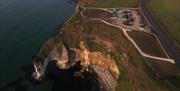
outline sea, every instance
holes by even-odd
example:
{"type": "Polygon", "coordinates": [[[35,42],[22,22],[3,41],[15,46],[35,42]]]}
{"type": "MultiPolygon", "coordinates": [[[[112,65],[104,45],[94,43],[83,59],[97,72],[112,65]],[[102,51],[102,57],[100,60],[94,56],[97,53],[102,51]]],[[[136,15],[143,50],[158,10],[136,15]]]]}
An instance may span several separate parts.
{"type": "MultiPolygon", "coordinates": [[[[53,91],[57,90],[55,86],[60,86],[60,84],[55,84],[55,80],[47,80],[36,84],[30,79],[32,70],[33,70],[32,65],[33,58],[37,53],[39,49],[47,39],[51,37],[56,35],[60,30],[64,22],[74,14],[75,10],[75,3],[71,0],[0,0],[0,91],[53,91]]],[[[65,82],[57,82],[62,84],[65,82]]],[[[65,90],[60,90],[63,91],[67,91],[65,90]]],[[[60,78],[63,79],[65,78],[60,78]]]]}

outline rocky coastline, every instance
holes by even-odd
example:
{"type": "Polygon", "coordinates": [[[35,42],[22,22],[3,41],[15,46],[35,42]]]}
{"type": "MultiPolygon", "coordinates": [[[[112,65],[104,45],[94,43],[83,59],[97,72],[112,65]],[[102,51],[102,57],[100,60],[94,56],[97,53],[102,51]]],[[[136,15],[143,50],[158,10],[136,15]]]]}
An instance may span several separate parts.
{"type": "MultiPolygon", "coordinates": [[[[70,69],[74,66],[79,62],[82,67],[80,71],[76,72],[74,72],[74,76],[79,76],[83,78],[84,76],[83,72],[91,72],[89,73],[95,72],[96,76],[97,76],[96,81],[97,79],[100,84],[99,87],[100,91],[115,91],[116,86],[117,82],[116,81],[118,78],[120,74],[119,69],[117,65],[114,60],[109,56],[111,55],[106,55],[106,54],[100,51],[89,51],[92,50],[88,48],[86,43],[88,42],[83,40],[76,42],[77,47],[69,47],[70,43],[69,45],[66,40],[63,39],[64,32],[62,31],[69,31],[63,28],[69,23],[72,23],[73,18],[79,13],[80,9],[77,5],[76,9],[75,14],[69,20],[64,23],[64,25],[57,36],[46,41],[44,45],[40,48],[39,52],[35,58],[33,62],[34,68],[35,69],[33,75],[34,79],[38,81],[42,81],[46,76],[47,69],[48,63],[53,62],[55,62],[57,67],[60,69],[58,70],[66,70],[70,69]]],[[[68,39],[69,34],[68,36],[64,39],[68,39]]],[[[75,19],[73,22],[77,22],[75,19]]]]}

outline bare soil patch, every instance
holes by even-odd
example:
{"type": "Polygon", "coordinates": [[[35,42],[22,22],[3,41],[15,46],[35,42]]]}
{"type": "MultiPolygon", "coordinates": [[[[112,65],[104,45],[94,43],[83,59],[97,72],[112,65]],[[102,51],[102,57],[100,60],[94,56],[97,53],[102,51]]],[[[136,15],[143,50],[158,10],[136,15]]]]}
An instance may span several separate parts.
{"type": "Polygon", "coordinates": [[[113,14],[107,11],[99,9],[88,9],[84,11],[83,14],[85,16],[88,18],[109,18],[113,17],[113,14]]]}
{"type": "Polygon", "coordinates": [[[154,35],[150,34],[140,31],[130,31],[126,32],[128,33],[130,37],[134,40],[143,52],[148,54],[152,56],[162,57],[164,58],[168,58],[168,57],[161,46],[158,41],[154,35]]]}

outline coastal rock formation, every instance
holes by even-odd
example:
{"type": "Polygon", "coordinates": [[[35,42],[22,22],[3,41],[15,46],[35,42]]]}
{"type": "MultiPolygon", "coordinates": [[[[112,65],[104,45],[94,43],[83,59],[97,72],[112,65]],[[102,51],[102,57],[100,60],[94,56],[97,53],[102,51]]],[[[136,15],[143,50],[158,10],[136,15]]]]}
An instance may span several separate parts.
{"type": "Polygon", "coordinates": [[[34,60],[34,69],[35,67],[34,78],[37,80],[43,80],[44,77],[46,77],[47,68],[47,63],[51,62],[55,63],[59,70],[64,70],[72,68],[76,63],[80,63],[81,67],[82,66],[80,71],[78,72],[74,71],[74,76],[82,76],[83,78],[83,72],[93,72],[97,75],[97,79],[100,84],[99,88],[100,90],[101,91],[115,91],[116,88],[118,84],[119,77],[121,77],[122,73],[121,71],[123,70],[119,62],[123,61],[127,63],[127,60],[124,60],[123,57],[122,53],[126,53],[125,49],[126,51],[127,46],[125,45],[127,41],[124,41],[124,37],[119,29],[113,28],[99,21],[94,21],[84,20],[79,16],[75,16],[67,22],[63,27],[59,34],[55,37],[51,38],[45,42],[45,44],[41,47],[39,52],[34,60]],[[123,39],[123,41],[120,40],[123,39]]]}
{"type": "Polygon", "coordinates": [[[36,63],[36,61],[34,61],[34,66],[35,70],[34,77],[36,80],[42,80],[42,78],[45,74],[46,68],[48,64],[48,62],[53,61],[55,61],[59,69],[68,69],[73,66],[78,62],[80,62],[82,67],[81,72],[88,71],[92,71],[92,70],[98,75],[98,79],[101,84],[102,84],[100,89],[103,91],[114,91],[115,88],[117,83],[116,82],[117,78],[118,79],[120,73],[118,67],[113,59],[111,59],[109,55],[104,55],[103,53],[99,52],[90,52],[86,47],[84,43],[84,42],[81,41],[79,45],[79,49],[77,48],[71,48],[70,51],[67,50],[66,47],[62,46],[61,51],[59,51],[58,47],[54,47],[50,52],[47,58],[45,58],[45,60],[40,63],[36,63]],[[71,55],[68,54],[70,54],[69,52],[71,52],[71,55]]]}

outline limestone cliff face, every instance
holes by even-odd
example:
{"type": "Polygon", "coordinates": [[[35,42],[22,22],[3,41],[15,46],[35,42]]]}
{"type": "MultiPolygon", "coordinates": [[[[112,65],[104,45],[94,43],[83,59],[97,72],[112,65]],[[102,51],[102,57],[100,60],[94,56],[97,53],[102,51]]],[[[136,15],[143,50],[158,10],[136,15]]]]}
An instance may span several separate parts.
{"type": "Polygon", "coordinates": [[[110,56],[106,55],[102,54],[104,53],[98,52],[90,52],[85,46],[84,42],[81,41],[80,44],[80,49],[73,49],[75,48],[71,49],[76,53],[76,59],[79,60],[80,60],[82,67],[83,65],[83,70],[89,71],[88,67],[90,67],[95,71],[98,76],[98,79],[101,84],[103,84],[100,86],[102,86],[101,90],[104,91],[114,91],[116,86],[116,80],[118,79],[119,75],[119,71],[118,67],[115,63],[114,60],[111,59],[110,56]]]}
{"type": "Polygon", "coordinates": [[[79,48],[71,48],[70,51],[67,50],[65,46],[62,47],[60,52],[58,47],[53,47],[49,54],[44,60],[39,63],[34,62],[35,71],[34,75],[35,79],[40,80],[41,80],[45,73],[46,69],[46,67],[50,61],[55,61],[59,69],[68,69],[73,66],[74,66],[76,62],[80,62],[82,67],[81,72],[94,70],[93,71],[98,75],[98,79],[101,84],[102,84],[102,88],[100,88],[104,91],[104,90],[109,91],[113,91],[113,88],[114,90],[116,85],[116,81],[118,78],[120,73],[119,72],[118,67],[115,63],[113,59],[111,59],[109,55],[106,55],[101,52],[97,51],[98,52],[90,52],[86,47],[84,43],[84,42],[81,41],[79,44],[79,48]],[[73,52],[73,53],[70,57],[68,52],[73,52]]]}
{"type": "Polygon", "coordinates": [[[104,71],[108,71],[112,73],[112,74],[115,78],[116,79],[118,78],[119,74],[118,66],[115,64],[114,60],[111,59],[109,55],[105,55],[101,52],[91,52],[87,49],[82,41],[80,43],[80,49],[78,49],[72,48],[72,49],[76,54],[76,60],[80,60],[81,61],[81,65],[85,68],[88,68],[88,66],[92,66],[92,67],[96,66],[100,68],[104,71]]]}

